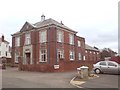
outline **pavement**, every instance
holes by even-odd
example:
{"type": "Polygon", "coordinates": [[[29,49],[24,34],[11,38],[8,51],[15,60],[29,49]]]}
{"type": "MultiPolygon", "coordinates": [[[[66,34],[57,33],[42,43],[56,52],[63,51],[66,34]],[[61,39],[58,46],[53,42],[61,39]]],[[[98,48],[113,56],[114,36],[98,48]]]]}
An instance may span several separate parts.
{"type": "Polygon", "coordinates": [[[116,75],[104,74],[98,74],[99,77],[91,78],[93,79],[83,80],[75,80],[75,76],[71,81],[71,84],[79,88],[119,88],[120,89],[119,85],[120,86],[119,84],[120,80],[120,75],[116,75]]]}

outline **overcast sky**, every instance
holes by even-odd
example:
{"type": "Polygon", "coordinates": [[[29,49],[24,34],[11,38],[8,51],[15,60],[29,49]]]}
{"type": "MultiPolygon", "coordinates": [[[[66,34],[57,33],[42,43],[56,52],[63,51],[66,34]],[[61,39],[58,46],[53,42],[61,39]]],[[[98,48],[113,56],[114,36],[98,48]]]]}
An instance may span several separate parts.
{"type": "Polygon", "coordinates": [[[104,48],[104,47],[113,49],[114,51],[118,51],[118,1],[120,0],[1,0],[0,3],[0,32],[1,36],[3,34],[5,35],[5,39],[9,41],[11,46],[12,39],[11,34],[12,34],[20,30],[25,22],[27,21],[34,24],[35,23],[41,20],[41,15],[44,14],[46,19],[51,18],[59,22],[62,21],[64,24],[65,25],[74,30],[78,32],[77,36],[78,35],[84,37],[86,41],[86,43],[92,46],[95,46],[101,49],[104,48]]]}

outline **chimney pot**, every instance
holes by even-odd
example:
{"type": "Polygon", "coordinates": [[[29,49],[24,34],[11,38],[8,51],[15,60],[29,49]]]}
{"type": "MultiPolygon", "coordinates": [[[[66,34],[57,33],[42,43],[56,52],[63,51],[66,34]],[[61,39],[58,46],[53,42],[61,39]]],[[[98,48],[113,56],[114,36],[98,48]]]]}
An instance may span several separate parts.
{"type": "Polygon", "coordinates": [[[4,42],[4,35],[2,35],[2,42],[4,42]]]}
{"type": "Polygon", "coordinates": [[[41,17],[41,21],[44,21],[45,19],[45,17],[44,13],[41,17]]]}

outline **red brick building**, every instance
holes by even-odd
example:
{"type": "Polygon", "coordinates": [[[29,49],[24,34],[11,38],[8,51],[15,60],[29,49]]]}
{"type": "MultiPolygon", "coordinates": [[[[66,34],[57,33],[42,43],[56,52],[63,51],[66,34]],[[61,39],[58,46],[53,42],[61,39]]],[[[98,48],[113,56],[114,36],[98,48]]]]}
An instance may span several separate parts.
{"type": "Polygon", "coordinates": [[[12,56],[13,64],[18,63],[19,60],[19,68],[20,70],[37,71],[52,72],[57,71],[61,71],[76,70],[76,68],[82,65],[87,64],[88,64],[86,59],[85,61],[85,39],[76,35],[77,32],[67,27],[62,23],[60,23],[50,18],[51,19],[45,19],[45,17],[43,14],[41,17],[41,21],[34,24],[31,24],[28,22],[25,23],[19,32],[13,34],[12,37],[12,56]]]}
{"type": "Polygon", "coordinates": [[[85,50],[86,56],[85,55],[86,59],[86,60],[96,62],[100,60],[100,53],[99,49],[92,47],[86,44],[85,46],[85,50]]]}

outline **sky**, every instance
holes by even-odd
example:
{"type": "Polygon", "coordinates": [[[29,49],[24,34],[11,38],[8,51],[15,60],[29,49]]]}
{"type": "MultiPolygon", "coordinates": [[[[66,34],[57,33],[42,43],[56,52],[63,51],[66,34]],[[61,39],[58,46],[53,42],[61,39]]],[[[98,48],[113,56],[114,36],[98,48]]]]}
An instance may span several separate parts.
{"type": "Polygon", "coordinates": [[[4,35],[6,40],[10,42],[10,45],[11,47],[12,39],[11,33],[12,34],[20,30],[26,21],[27,21],[33,24],[40,21],[41,19],[41,15],[44,14],[46,19],[51,18],[59,22],[62,21],[64,24],[65,25],[74,30],[78,32],[77,35],[85,38],[86,44],[88,44],[91,46],[95,46],[99,48],[100,49],[106,48],[110,48],[115,51],[118,52],[118,1],[120,0],[0,0],[0,35],[4,35]]]}

